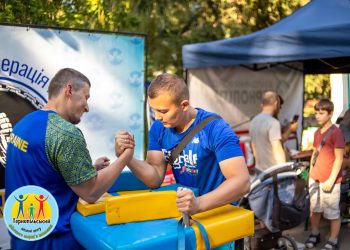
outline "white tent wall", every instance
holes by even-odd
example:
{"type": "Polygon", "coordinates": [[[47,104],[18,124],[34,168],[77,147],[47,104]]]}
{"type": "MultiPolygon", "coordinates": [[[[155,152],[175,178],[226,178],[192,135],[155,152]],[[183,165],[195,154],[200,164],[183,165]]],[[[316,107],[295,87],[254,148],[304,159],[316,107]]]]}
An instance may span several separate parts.
{"type": "Polygon", "coordinates": [[[347,74],[343,75],[344,74],[331,74],[330,78],[331,90],[331,99],[334,104],[334,110],[332,120],[333,123],[335,123],[338,117],[343,116],[348,107],[347,104],[347,93],[348,95],[347,86],[347,74]]]}
{"type": "MultiPolygon", "coordinates": [[[[280,113],[279,118],[282,124],[291,120],[295,114],[299,114],[302,118],[303,102],[304,76],[302,72],[283,65],[280,65],[275,67],[269,68],[259,71],[254,71],[240,66],[210,68],[190,69],[187,72],[187,82],[189,86],[191,104],[196,107],[200,107],[219,114],[237,131],[249,129],[249,122],[251,118],[260,112],[260,105],[262,93],[267,90],[273,90],[280,94],[284,100],[284,104],[280,113]]],[[[301,125],[302,119],[299,119],[298,141],[300,141],[301,135],[301,125]]],[[[294,68],[301,68],[301,64],[294,64],[294,68]]]]}

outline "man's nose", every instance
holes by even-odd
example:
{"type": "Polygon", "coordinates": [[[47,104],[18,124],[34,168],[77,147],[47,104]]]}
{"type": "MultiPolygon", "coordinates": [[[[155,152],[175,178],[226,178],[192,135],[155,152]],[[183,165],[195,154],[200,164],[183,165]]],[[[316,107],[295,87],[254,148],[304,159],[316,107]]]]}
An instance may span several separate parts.
{"type": "Polygon", "coordinates": [[[89,108],[88,103],[85,107],[84,111],[87,112],[89,112],[89,108]]]}
{"type": "Polygon", "coordinates": [[[155,113],[155,119],[158,120],[162,121],[162,117],[159,113],[155,113]]]}

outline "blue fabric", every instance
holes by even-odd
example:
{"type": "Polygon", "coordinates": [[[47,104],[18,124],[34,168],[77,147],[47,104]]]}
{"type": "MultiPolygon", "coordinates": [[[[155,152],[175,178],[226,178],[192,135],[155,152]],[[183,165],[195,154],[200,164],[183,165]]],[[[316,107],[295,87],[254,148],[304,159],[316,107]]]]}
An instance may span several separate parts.
{"type": "Polygon", "coordinates": [[[112,186],[108,191],[110,193],[121,191],[126,191],[137,190],[148,189],[150,188],[141,181],[129,170],[124,170],[117,179],[112,186]]]}
{"type": "Polygon", "coordinates": [[[208,250],[210,249],[210,243],[208,235],[205,228],[199,221],[193,220],[193,221],[198,227],[200,231],[201,235],[201,236],[203,239],[205,244],[205,248],[208,250]]]}
{"type": "Polygon", "coordinates": [[[182,50],[183,66],[188,69],[236,65],[296,61],[310,59],[343,57],[350,56],[350,20],[349,16],[350,10],[350,0],[312,0],[306,5],[287,17],[265,29],[244,36],[210,42],[185,45],[182,50]]]}
{"type": "MultiPolygon", "coordinates": [[[[13,134],[22,139],[28,142],[28,146],[24,151],[10,143],[8,145],[6,169],[5,170],[5,180],[6,198],[15,190],[20,187],[28,185],[34,185],[42,187],[51,193],[56,200],[59,211],[59,216],[57,224],[54,230],[43,240],[37,241],[35,246],[32,242],[26,241],[22,241],[12,236],[16,245],[21,246],[16,249],[30,249],[34,246],[40,249],[45,249],[46,245],[52,243],[59,235],[71,233],[70,222],[70,218],[75,209],[78,197],[66,183],[60,173],[56,171],[49,161],[47,155],[45,144],[45,137],[49,114],[55,112],[38,110],[31,113],[26,116],[20,121],[16,125],[13,130],[13,134]],[[40,247],[41,242],[43,245],[40,247]]],[[[65,240],[69,241],[67,237],[65,240]]],[[[64,243],[68,246],[70,244],[64,243]]],[[[50,247],[49,249],[55,249],[50,247]]]]}
{"type": "MultiPolygon", "coordinates": [[[[191,187],[195,187],[199,189],[199,194],[202,195],[213,190],[221,184],[225,179],[220,169],[219,162],[237,156],[243,156],[238,139],[231,127],[222,119],[210,121],[199,133],[194,136],[190,143],[188,143],[175,162],[173,166],[173,173],[177,183],[191,187]]],[[[149,133],[149,143],[148,150],[155,150],[162,151],[167,160],[173,149],[193,127],[207,117],[215,114],[197,108],[198,112],[194,122],[184,133],[179,133],[173,128],[165,128],[160,121],[154,122],[149,133]]]]}
{"type": "Polygon", "coordinates": [[[36,241],[24,241],[14,237],[11,238],[11,249],[14,250],[23,250],[27,249],[32,250],[63,250],[61,249],[70,250],[84,250],[84,248],[76,241],[71,232],[69,232],[62,235],[53,235],[49,237],[46,237],[40,240],[36,241]]]}
{"type": "MultiPolygon", "coordinates": [[[[158,249],[177,250],[178,233],[177,230],[178,220],[172,219],[155,220],[142,222],[133,222],[125,224],[113,225],[108,226],[106,223],[105,213],[85,217],[76,212],[71,216],[71,223],[74,236],[86,249],[98,250],[111,249],[117,249],[124,250],[128,249],[137,250],[153,250],[158,249]]],[[[195,242],[196,240],[194,231],[191,227],[185,229],[186,247],[187,250],[194,250],[195,242]]]]}

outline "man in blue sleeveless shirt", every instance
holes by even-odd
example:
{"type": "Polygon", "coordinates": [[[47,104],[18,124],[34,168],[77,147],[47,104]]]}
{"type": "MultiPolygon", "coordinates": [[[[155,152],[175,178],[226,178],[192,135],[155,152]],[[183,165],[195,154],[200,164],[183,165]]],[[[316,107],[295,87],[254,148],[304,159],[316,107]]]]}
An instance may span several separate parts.
{"type": "MultiPolygon", "coordinates": [[[[196,198],[190,189],[181,190],[177,192],[177,204],[179,211],[189,214],[193,214],[234,202],[250,191],[250,186],[248,170],[240,147],[238,138],[228,124],[222,119],[217,119],[210,122],[199,132],[193,138],[183,150],[173,165],[173,172],[177,183],[191,187],[198,188],[200,196],[196,198]]],[[[217,115],[198,108],[192,107],[189,102],[189,91],[183,79],[175,75],[166,73],[157,76],[148,89],[148,101],[155,113],[156,120],[149,131],[149,143],[146,161],[133,159],[129,162],[128,166],[136,176],[149,186],[154,188],[160,186],[164,177],[169,156],[173,149],[191,129],[208,116],[217,115]]],[[[133,136],[124,130],[117,134],[116,145],[116,155],[122,154],[124,148],[133,147],[134,143],[133,136]]]]}
{"type": "Polygon", "coordinates": [[[110,188],[125,166],[133,156],[133,147],[131,146],[121,154],[119,158],[110,164],[108,157],[100,157],[93,166],[82,132],[74,125],[79,123],[83,113],[90,111],[87,102],[90,95],[90,82],[86,76],[73,69],[66,68],[60,70],[53,78],[50,83],[48,92],[49,100],[47,104],[43,109],[32,112],[19,121],[14,128],[11,136],[26,142],[26,147],[18,147],[10,141],[8,145],[5,178],[6,198],[14,191],[22,186],[31,185],[39,186],[50,192],[56,200],[59,211],[59,217],[55,229],[45,238],[35,241],[24,241],[11,234],[11,249],[78,249],[82,248],[72,235],[70,224],[70,218],[75,209],[79,197],[92,204],[105,192],[110,188]]]}

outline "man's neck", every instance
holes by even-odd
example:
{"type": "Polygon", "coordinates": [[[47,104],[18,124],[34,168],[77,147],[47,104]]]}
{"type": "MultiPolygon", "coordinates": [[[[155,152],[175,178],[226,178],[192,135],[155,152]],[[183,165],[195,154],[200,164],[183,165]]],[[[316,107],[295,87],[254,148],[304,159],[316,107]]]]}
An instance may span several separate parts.
{"type": "Polygon", "coordinates": [[[47,104],[42,108],[42,110],[46,110],[48,111],[50,110],[55,112],[61,116],[65,119],[66,119],[64,115],[63,106],[61,105],[60,104],[57,100],[49,100],[47,104]]]}
{"type": "Polygon", "coordinates": [[[175,130],[180,133],[182,133],[188,129],[191,126],[195,119],[197,115],[198,111],[194,108],[191,107],[185,115],[183,120],[182,124],[175,127],[175,130]]]}
{"type": "Polygon", "coordinates": [[[271,115],[272,116],[274,115],[275,111],[273,107],[271,106],[264,106],[263,108],[262,106],[262,111],[260,112],[271,115]]]}

